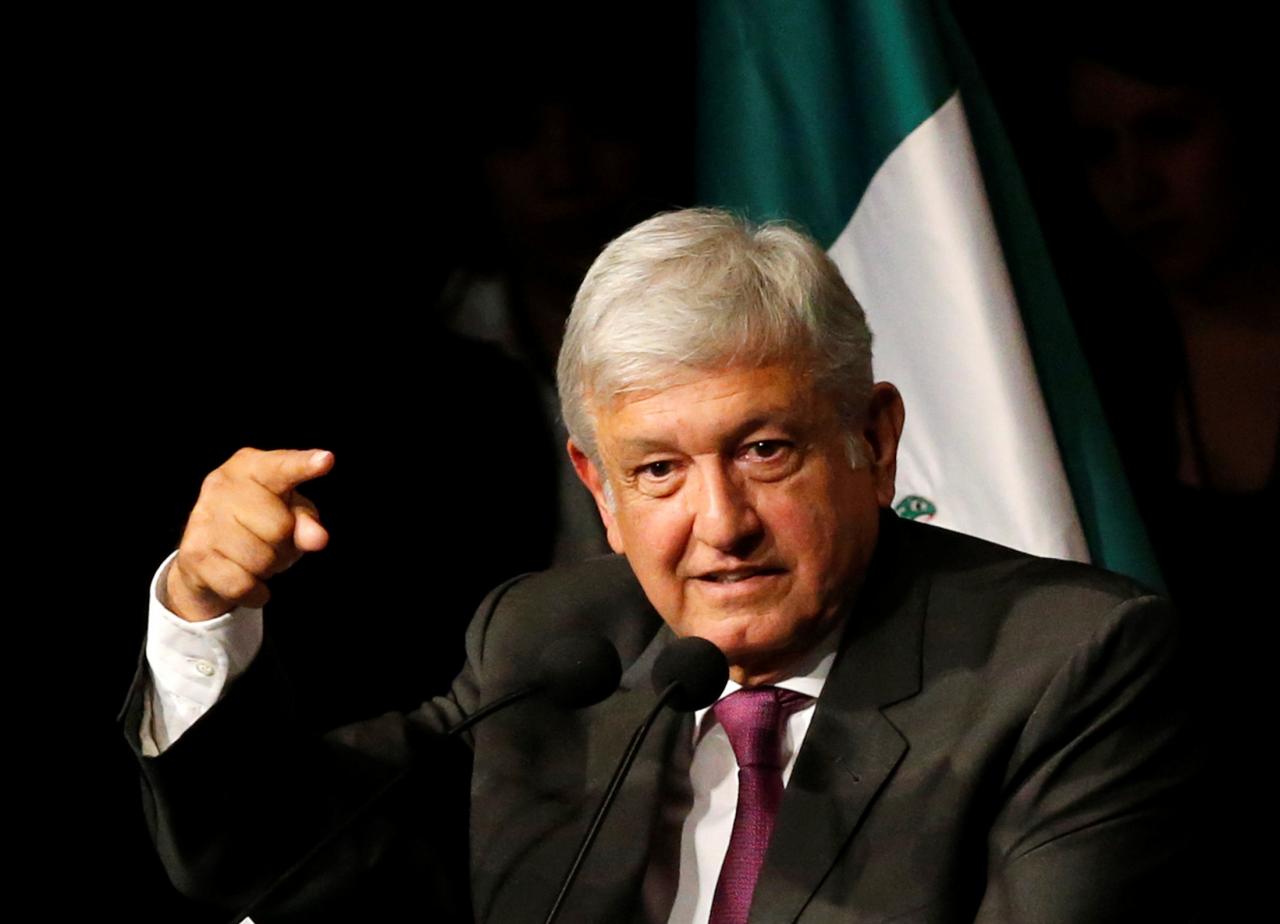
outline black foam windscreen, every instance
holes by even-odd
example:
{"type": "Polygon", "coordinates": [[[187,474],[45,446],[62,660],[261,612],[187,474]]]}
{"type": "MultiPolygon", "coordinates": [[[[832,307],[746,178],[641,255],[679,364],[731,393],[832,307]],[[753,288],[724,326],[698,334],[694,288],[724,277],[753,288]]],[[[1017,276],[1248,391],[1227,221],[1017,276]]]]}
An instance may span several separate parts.
{"type": "Polygon", "coordinates": [[[564,708],[582,708],[600,702],[616,691],[621,677],[621,666],[619,656],[612,644],[598,636],[570,636],[553,641],[542,652],[539,658],[537,683],[551,701],[564,708]]]}
{"type": "Polygon", "coordinates": [[[661,692],[674,683],[679,686],[668,704],[678,711],[693,711],[712,704],[718,699],[728,679],[729,667],[726,657],[717,646],[703,638],[691,636],[674,641],[658,658],[653,668],[652,677],[655,689],[661,692]]]}

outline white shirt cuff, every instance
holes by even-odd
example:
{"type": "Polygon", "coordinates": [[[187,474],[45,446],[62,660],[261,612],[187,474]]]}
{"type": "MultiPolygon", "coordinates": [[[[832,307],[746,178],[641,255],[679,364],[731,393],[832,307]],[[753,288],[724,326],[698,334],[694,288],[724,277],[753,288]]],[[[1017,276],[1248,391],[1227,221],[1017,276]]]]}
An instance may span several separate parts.
{"type": "Polygon", "coordinates": [[[188,622],[166,608],[164,593],[168,572],[176,556],[176,551],[158,569],[151,584],[146,651],[152,686],[144,700],[144,712],[140,737],[144,756],[157,756],[175,741],[218,701],[228,685],[245,671],[260,649],[263,636],[262,609],[239,607],[214,619],[200,622],[188,622]]]}

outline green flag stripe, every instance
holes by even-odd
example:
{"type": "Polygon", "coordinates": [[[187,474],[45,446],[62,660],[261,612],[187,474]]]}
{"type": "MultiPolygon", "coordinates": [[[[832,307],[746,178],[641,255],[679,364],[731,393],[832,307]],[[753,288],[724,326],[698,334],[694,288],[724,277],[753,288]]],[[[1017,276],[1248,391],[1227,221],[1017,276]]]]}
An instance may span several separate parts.
{"type": "Polygon", "coordinates": [[[1007,141],[972,60],[945,3],[928,0],[703,0],[700,8],[699,198],[761,219],[780,217],[798,220],[829,247],[844,230],[871,181],[891,153],[959,87],[975,141],[984,181],[1060,454],[1086,539],[1095,562],[1161,587],[1161,581],[1065,307],[1030,203],[1007,141]]]}
{"type": "Polygon", "coordinates": [[[974,61],[954,20],[945,11],[939,17],[950,63],[957,77],[1002,249],[1019,304],[1029,346],[1079,518],[1094,562],[1162,589],[1163,580],[1133,498],[1050,260],[1030,198],[1018,169],[1007,169],[1017,161],[974,61]]]}
{"type": "Polygon", "coordinates": [[[698,161],[699,199],[737,209],[755,219],[790,218],[802,223],[828,247],[843,230],[876,171],[893,150],[950,96],[956,84],[947,67],[934,12],[928,0],[873,2],[810,0],[705,0],[700,6],[698,161]],[[879,105],[866,107],[868,88],[873,88],[879,105]]]}

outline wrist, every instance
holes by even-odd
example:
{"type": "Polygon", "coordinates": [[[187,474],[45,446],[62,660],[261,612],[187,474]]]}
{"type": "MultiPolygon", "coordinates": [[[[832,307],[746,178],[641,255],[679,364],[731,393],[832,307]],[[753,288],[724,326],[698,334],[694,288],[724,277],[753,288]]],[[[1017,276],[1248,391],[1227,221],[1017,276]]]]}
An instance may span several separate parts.
{"type": "Polygon", "coordinates": [[[200,622],[214,619],[232,609],[226,602],[207,593],[202,594],[191,590],[187,583],[177,558],[170,563],[163,580],[157,586],[159,601],[168,611],[188,622],[200,622]]]}

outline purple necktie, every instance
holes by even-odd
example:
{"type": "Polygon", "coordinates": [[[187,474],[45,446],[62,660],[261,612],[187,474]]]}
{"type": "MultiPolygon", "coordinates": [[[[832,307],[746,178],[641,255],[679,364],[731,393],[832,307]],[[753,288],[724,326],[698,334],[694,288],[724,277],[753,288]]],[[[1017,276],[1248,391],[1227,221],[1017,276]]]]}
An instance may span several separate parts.
{"type": "Polygon", "coordinates": [[[792,691],[767,686],[740,690],[720,700],[712,709],[726,731],[739,767],[739,784],[737,804],[731,836],[714,895],[709,924],[745,924],[783,792],[781,746],[786,717],[812,698],[792,691]]]}

